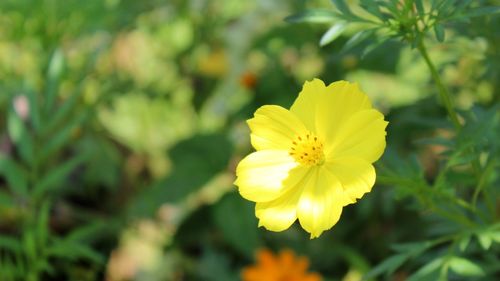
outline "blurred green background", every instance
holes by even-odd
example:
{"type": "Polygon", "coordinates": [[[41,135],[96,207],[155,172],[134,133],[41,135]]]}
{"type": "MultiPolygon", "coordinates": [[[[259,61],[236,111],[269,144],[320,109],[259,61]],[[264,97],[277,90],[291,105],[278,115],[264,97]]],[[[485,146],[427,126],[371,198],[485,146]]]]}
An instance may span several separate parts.
{"type": "MultiPolygon", "coordinates": [[[[440,232],[422,209],[414,208],[411,198],[390,185],[379,184],[357,204],[346,207],[339,224],[313,241],[297,224],[281,234],[258,229],[252,203],[240,198],[233,184],[235,167],[239,160],[252,151],[246,121],[260,105],[273,104],[289,107],[298,94],[304,81],[318,76],[327,83],[342,79],[357,82],[389,120],[387,152],[380,165],[406,167],[428,181],[434,181],[442,146],[422,146],[418,139],[430,136],[446,136],[448,131],[435,128],[447,122],[444,109],[438,104],[430,74],[425,63],[414,49],[396,41],[388,41],[365,56],[362,50],[373,42],[368,40],[344,51],[342,46],[356,30],[348,30],[332,44],[320,48],[318,41],[329,25],[289,24],[283,20],[286,16],[311,8],[335,9],[329,0],[302,1],[158,0],[66,0],[1,0],[0,9],[0,280],[205,280],[220,281],[239,280],[241,269],[254,263],[254,252],[261,247],[278,251],[287,247],[309,258],[311,270],[320,273],[325,280],[355,281],[391,253],[390,244],[422,239],[430,232],[440,232]]],[[[469,22],[446,25],[446,42],[440,43],[430,40],[428,48],[454,97],[459,110],[469,111],[476,105],[491,107],[500,103],[499,67],[500,17],[478,17],[469,22]]],[[[395,272],[391,280],[404,280],[414,268],[408,267],[395,272]]]]}

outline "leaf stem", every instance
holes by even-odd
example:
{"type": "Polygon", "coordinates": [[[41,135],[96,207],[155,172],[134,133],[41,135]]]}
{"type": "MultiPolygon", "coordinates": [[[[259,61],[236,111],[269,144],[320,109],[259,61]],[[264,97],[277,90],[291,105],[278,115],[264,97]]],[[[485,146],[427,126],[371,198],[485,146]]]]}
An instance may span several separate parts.
{"type": "Polygon", "coordinates": [[[457,113],[454,109],[452,102],[451,97],[448,91],[442,82],[440,76],[430,58],[427,51],[422,38],[420,38],[417,43],[417,48],[424,59],[427,65],[430,70],[432,77],[438,88],[439,95],[441,100],[445,107],[447,111],[448,115],[457,131],[461,128],[457,113]]]}

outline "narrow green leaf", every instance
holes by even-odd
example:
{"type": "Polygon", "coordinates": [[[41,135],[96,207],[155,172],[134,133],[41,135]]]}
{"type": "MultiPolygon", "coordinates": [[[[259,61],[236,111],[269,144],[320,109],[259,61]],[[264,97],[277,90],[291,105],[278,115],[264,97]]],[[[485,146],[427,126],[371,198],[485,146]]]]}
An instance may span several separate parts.
{"type": "Polygon", "coordinates": [[[460,240],[459,244],[459,248],[461,252],[464,252],[467,248],[470,243],[471,239],[471,237],[472,236],[468,235],[464,237],[460,240]]]}
{"type": "Polygon", "coordinates": [[[0,154],[0,175],[4,176],[10,190],[14,193],[25,197],[28,193],[28,187],[27,174],[20,165],[15,162],[11,159],[4,156],[0,154]]]}
{"type": "Polygon", "coordinates": [[[372,30],[362,30],[353,35],[346,43],[341,50],[341,52],[344,52],[356,46],[363,41],[372,35],[373,35],[374,31],[372,30]]]}
{"type": "Polygon", "coordinates": [[[17,237],[0,234],[0,249],[5,249],[10,251],[14,253],[19,253],[22,251],[22,247],[21,243],[17,238],[17,237]]]}
{"type": "Polygon", "coordinates": [[[405,254],[399,254],[397,255],[391,256],[391,257],[385,260],[381,263],[368,272],[367,274],[363,276],[363,280],[365,280],[373,278],[378,276],[382,274],[385,274],[390,275],[405,262],[409,257],[409,255],[405,254]]]}
{"type": "Polygon", "coordinates": [[[320,40],[320,46],[324,46],[332,42],[339,37],[346,28],[347,27],[346,23],[342,22],[341,22],[334,25],[325,33],[324,34],[320,40]]]}
{"type": "Polygon", "coordinates": [[[484,233],[479,233],[477,234],[478,240],[481,246],[484,250],[488,250],[490,247],[492,243],[492,239],[490,235],[488,235],[488,232],[482,232],[484,233]]]}
{"type": "Polygon", "coordinates": [[[65,121],[69,116],[68,116],[78,103],[79,99],[82,95],[83,91],[80,90],[78,91],[68,97],[63,103],[55,112],[47,122],[46,126],[44,128],[45,131],[51,131],[55,129],[60,123],[61,121],[65,121]]]}
{"type": "Polygon", "coordinates": [[[61,50],[58,47],[53,53],[50,60],[47,75],[47,81],[45,105],[45,113],[49,114],[52,112],[56,97],[57,97],[59,81],[64,67],[64,56],[61,50]]]}
{"type": "Polygon", "coordinates": [[[35,131],[39,132],[41,125],[40,113],[39,111],[40,105],[37,93],[36,92],[31,90],[27,90],[27,96],[29,103],[29,116],[32,124],[35,131]]]}
{"type": "Polygon", "coordinates": [[[423,4],[423,0],[415,0],[414,2],[418,12],[419,16],[422,17],[425,15],[424,5],[423,4]]]}
{"type": "Polygon", "coordinates": [[[483,16],[492,15],[500,13],[500,7],[498,6],[487,6],[485,7],[484,7],[469,9],[464,10],[467,12],[463,13],[460,13],[453,15],[447,19],[452,20],[465,19],[467,18],[483,16]]]}
{"type": "Polygon", "coordinates": [[[434,27],[434,31],[436,38],[439,42],[443,42],[445,38],[445,31],[442,25],[438,24],[435,24],[434,27]]]}
{"type": "Polygon", "coordinates": [[[49,191],[59,188],[62,183],[66,180],[71,172],[86,159],[84,155],[80,155],[75,157],[68,161],[54,168],[37,183],[35,184],[34,191],[34,197],[39,197],[49,191]]]}
{"type": "Polygon", "coordinates": [[[364,9],[371,14],[384,21],[385,20],[387,16],[382,13],[379,6],[377,2],[372,0],[361,0],[360,2],[360,6],[364,9]]]}
{"type": "Polygon", "coordinates": [[[439,268],[441,267],[443,263],[443,259],[442,258],[438,258],[422,267],[412,275],[405,280],[410,281],[414,281],[433,280],[437,280],[435,275],[439,273],[439,268]]]}
{"type": "Polygon", "coordinates": [[[24,161],[31,164],[34,160],[34,155],[33,142],[32,137],[25,123],[14,109],[12,105],[9,109],[7,117],[7,127],[9,136],[15,145],[24,161]]]}
{"type": "Polygon", "coordinates": [[[352,13],[348,6],[345,2],[344,0],[332,0],[333,3],[338,10],[344,14],[348,15],[352,15],[352,13]]]}
{"type": "Polygon", "coordinates": [[[332,11],[326,10],[322,10],[316,9],[318,10],[307,10],[303,12],[293,15],[289,16],[285,18],[285,21],[292,23],[300,23],[304,22],[311,23],[331,23],[337,20],[338,20],[338,16],[334,13],[332,11]]]}
{"type": "Polygon", "coordinates": [[[65,240],[58,240],[53,241],[52,245],[47,249],[47,254],[53,257],[64,258],[72,260],[82,259],[87,259],[96,263],[100,264],[104,262],[104,257],[98,252],[93,249],[87,245],[82,243],[76,243],[65,240]]]}
{"type": "Polygon", "coordinates": [[[483,276],[485,273],[483,269],[478,265],[466,259],[459,257],[452,257],[449,261],[449,263],[451,270],[460,275],[465,276],[483,276]]]}
{"type": "Polygon", "coordinates": [[[43,161],[47,158],[51,156],[51,155],[70,141],[73,131],[77,127],[84,121],[87,116],[87,112],[86,111],[79,114],[65,124],[65,126],[61,129],[54,135],[50,139],[42,148],[40,152],[39,161],[43,161]]]}

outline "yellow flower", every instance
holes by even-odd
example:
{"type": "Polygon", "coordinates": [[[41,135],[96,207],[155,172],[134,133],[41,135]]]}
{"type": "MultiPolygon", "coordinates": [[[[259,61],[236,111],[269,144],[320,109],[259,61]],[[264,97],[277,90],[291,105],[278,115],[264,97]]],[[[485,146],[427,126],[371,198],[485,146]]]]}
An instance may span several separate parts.
{"type": "Polygon", "coordinates": [[[339,220],[343,207],[354,202],[372,189],[376,176],[372,163],[379,159],[385,149],[386,123],[383,115],[373,108],[367,96],[359,89],[358,85],[343,81],[334,82],[327,87],[319,78],[305,83],[302,90],[290,110],[274,105],[266,105],[259,108],[255,113],[253,118],[247,121],[251,131],[251,142],[256,151],[243,159],[238,165],[236,172],[237,178],[235,182],[239,189],[241,196],[256,203],[256,214],[260,225],[271,231],[282,231],[290,227],[297,218],[304,229],[311,234],[311,238],[319,237],[322,232],[329,229],[339,220]]]}
{"type": "Polygon", "coordinates": [[[267,250],[260,250],[257,254],[257,265],[245,268],[242,272],[242,281],[280,281],[284,280],[291,281],[320,281],[321,277],[316,273],[307,273],[306,271],[309,265],[308,259],[304,257],[296,257],[294,253],[290,250],[282,250],[278,256],[273,255],[273,253],[267,250]]]}

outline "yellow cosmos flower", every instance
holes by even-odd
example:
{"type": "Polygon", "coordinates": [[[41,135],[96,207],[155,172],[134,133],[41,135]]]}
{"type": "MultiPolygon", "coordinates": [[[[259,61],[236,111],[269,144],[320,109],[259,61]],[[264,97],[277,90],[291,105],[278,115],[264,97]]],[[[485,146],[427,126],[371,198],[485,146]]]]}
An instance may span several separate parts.
{"type": "Polygon", "coordinates": [[[342,80],[326,86],[319,78],[305,83],[302,90],[290,110],[274,105],[266,105],[259,108],[255,113],[253,118],[247,121],[251,131],[251,142],[256,151],[243,159],[238,165],[236,172],[237,178],[235,182],[239,189],[241,196],[256,203],[256,214],[260,225],[271,231],[283,231],[290,227],[297,218],[304,229],[311,234],[311,238],[319,237],[322,232],[331,228],[339,219],[344,206],[354,203],[373,187],[376,175],[372,163],[380,158],[385,148],[386,127],[388,123],[380,112],[373,108],[367,96],[356,85],[342,80]]]}

